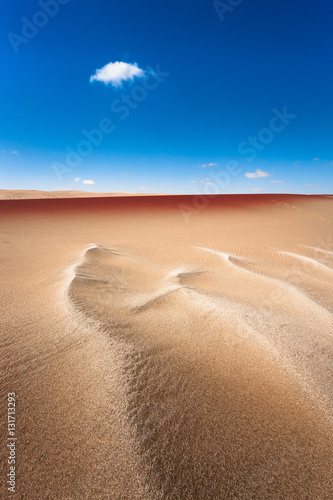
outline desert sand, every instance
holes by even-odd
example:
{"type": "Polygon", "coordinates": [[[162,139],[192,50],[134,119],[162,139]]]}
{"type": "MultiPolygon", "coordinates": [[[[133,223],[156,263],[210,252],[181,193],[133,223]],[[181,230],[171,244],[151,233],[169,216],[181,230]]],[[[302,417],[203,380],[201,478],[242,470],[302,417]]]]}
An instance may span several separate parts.
{"type": "Polygon", "coordinates": [[[154,196],[154,194],[142,193],[144,192],[138,193],[114,192],[115,193],[97,193],[82,191],[67,190],[53,191],[27,190],[20,190],[14,189],[10,190],[6,189],[0,189],[0,200],[15,199],[33,199],[56,198],[58,199],[63,198],[77,198],[106,197],[113,196],[117,197],[128,196],[154,196]]]}
{"type": "MultiPolygon", "coordinates": [[[[16,393],[17,477],[17,498],[38,499],[262,499],[332,499],[333,485],[333,362],[333,198],[329,196],[271,195],[221,195],[202,199],[191,196],[105,197],[54,199],[8,199],[0,202],[1,302],[1,341],[0,376],[5,409],[7,393],[16,393]]],[[[6,446],[1,447],[1,478],[8,473],[6,446]]],[[[7,417],[1,417],[2,437],[7,435],[7,417]]]]}

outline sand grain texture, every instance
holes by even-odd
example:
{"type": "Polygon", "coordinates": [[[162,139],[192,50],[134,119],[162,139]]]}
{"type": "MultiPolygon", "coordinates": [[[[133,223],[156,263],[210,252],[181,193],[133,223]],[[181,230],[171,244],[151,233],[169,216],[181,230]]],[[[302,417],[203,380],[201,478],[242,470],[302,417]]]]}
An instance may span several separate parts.
{"type": "MultiPolygon", "coordinates": [[[[197,211],[192,196],[171,196],[6,200],[0,202],[0,251],[2,266],[0,375],[3,395],[14,391],[17,395],[18,474],[17,486],[18,498],[115,499],[330,499],[333,493],[332,399],[333,395],[333,198],[326,196],[265,195],[234,195],[211,197],[206,208],[197,211]]],[[[7,474],[6,452],[3,447],[1,459],[2,478],[7,474]]],[[[6,435],[6,420],[0,421],[6,435]]]]}

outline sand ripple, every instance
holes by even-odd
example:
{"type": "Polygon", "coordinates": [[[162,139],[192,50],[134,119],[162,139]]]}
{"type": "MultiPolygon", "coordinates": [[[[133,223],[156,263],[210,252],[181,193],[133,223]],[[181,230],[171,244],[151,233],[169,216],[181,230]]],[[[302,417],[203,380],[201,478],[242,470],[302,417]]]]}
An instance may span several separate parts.
{"type": "MultiPolygon", "coordinates": [[[[117,381],[125,403],[124,416],[142,480],[149,498],[269,498],[273,483],[275,491],[284,492],[281,498],[301,498],[308,494],[310,474],[312,487],[324,499],[330,485],[329,459],[333,457],[328,432],[331,416],[333,371],[332,366],[332,313],[322,304],[308,295],[306,290],[280,278],[265,274],[260,269],[264,264],[246,255],[237,255],[209,248],[196,247],[212,256],[203,266],[202,261],[181,262],[179,266],[167,271],[162,264],[117,248],[96,245],[87,249],[68,288],[68,296],[74,310],[92,320],[110,339],[118,362],[117,381]],[[314,433],[316,437],[316,448],[311,444],[314,433]],[[297,474],[298,482],[291,480],[297,474]]],[[[280,251],[280,255],[299,260],[329,272],[328,268],[313,259],[280,251]]]]}

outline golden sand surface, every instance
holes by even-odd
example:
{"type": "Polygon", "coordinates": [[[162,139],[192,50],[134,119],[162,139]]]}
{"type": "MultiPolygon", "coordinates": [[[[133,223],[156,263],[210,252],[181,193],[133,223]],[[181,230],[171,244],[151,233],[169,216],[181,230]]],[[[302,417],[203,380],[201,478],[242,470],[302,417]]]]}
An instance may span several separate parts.
{"type": "Polygon", "coordinates": [[[128,196],[154,196],[154,194],[142,193],[128,193],[124,192],[106,193],[95,193],[83,191],[66,190],[54,191],[25,190],[16,190],[0,189],[0,200],[27,199],[61,198],[81,198],[102,197],[106,197],[113,196],[117,197],[128,196]]]}
{"type": "MultiPolygon", "coordinates": [[[[37,499],[187,499],[330,499],[333,495],[333,288],[333,196],[267,195],[221,195],[200,200],[191,196],[110,197],[54,199],[8,200],[0,201],[1,309],[1,340],[0,377],[5,411],[8,393],[16,393],[17,474],[16,498],[37,499]]],[[[0,424],[3,438],[0,467],[2,479],[8,473],[6,441],[7,421],[3,411],[0,424]]]]}

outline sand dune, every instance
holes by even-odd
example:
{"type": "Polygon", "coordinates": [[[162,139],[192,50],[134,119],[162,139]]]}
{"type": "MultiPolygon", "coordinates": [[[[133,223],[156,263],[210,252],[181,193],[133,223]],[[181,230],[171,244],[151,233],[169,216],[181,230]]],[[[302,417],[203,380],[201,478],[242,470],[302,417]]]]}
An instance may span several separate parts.
{"type": "Polygon", "coordinates": [[[141,193],[128,193],[124,192],[104,193],[95,193],[84,191],[65,190],[55,191],[24,190],[10,190],[0,189],[0,200],[29,199],[34,199],[55,198],[59,199],[70,198],[113,197],[134,196],[154,196],[153,194],[141,193]]]}
{"type": "Polygon", "coordinates": [[[0,247],[3,266],[1,378],[5,393],[16,391],[18,400],[19,472],[17,488],[22,498],[211,499],[331,498],[333,487],[333,361],[333,238],[333,198],[326,196],[261,195],[209,197],[206,209],[197,209],[195,196],[27,200],[0,201],[1,226],[0,247]]]}
{"type": "MultiPolygon", "coordinates": [[[[308,263],[315,267],[315,270],[320,271],[322,271],[328,273],[332,273],[333,269],[326,265],[313,258],[307,257],[303,255],[293,253],[289,252],[285,252],[281,251],[280,253],[300,260],[305,263],[308,263]]],[[[324,250],[320,250],[324,253],[332,253],[330,252],[325,252],[324,250]]]]}

